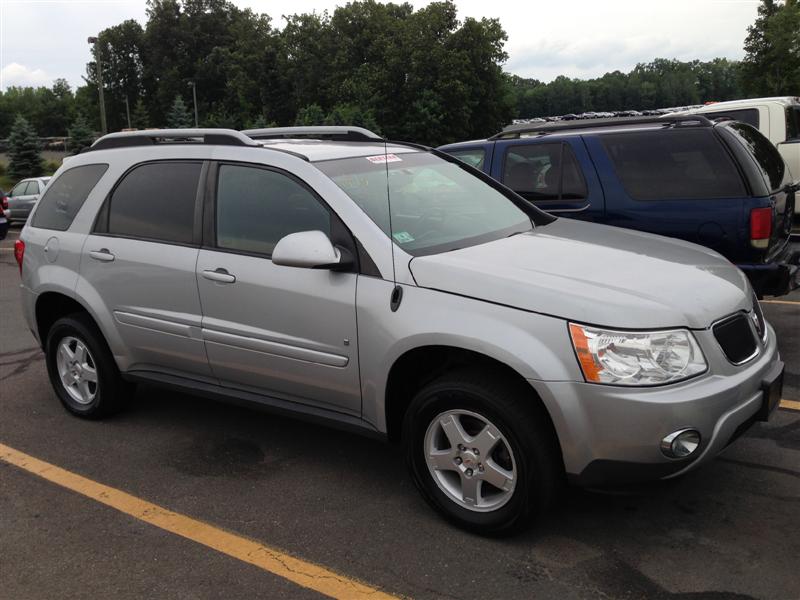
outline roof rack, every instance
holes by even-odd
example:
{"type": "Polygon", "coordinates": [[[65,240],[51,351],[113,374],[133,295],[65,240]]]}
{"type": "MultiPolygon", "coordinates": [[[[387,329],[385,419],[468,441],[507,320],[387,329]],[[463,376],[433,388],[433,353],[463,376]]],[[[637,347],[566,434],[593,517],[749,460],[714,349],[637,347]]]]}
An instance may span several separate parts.
{"type": "Polygon", "coordinates": [[[693,126],[708,127],[714,125],[711,121],[701,115],[694,115],[672,116],[666,115],[655,117],[621,117],[594,119],[588,119],[552,122],[537,124],[521,124],[508,126],[500,132],[488,138],[489,140],[510,139],[517,139],[523,134],[536,134],[541,135],[563,131],[602,127],[612,127],[624,125],[659,124],[669,127],[693,126]]]}
{"type": "Polygon", "coordinates": [[[255,140],[303,138],[301,139],[316,139],[332,141],[347,141],[358,142],[369,141],[373,142],[378,141],[384,142],[384,138],[365,128],[353,126],[303,126],[299,127],[281,127],[245,130],[241,133],[255,140]]]}
{"type": "Polygon", "coordinates": [[[87,148],[84,152],[117,148],[144,146],[150,146],[158,144],[206,144],[236,146],[257,146],[252,139],[238,131],[227,129],[155,129],[139,131],[112,133],[99,138],[91,147],[87,148]]]}

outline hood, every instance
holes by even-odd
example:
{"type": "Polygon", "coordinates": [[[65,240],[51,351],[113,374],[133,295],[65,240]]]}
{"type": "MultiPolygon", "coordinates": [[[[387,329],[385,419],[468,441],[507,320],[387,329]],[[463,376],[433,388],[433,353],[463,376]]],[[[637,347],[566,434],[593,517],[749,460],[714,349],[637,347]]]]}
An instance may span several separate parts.
{"type": "Polygon", "coordinates": [[[715,321],[738,310],[751,308],[751,292],[746,276],[735,266],[716,252],[684,241],[613,227],[561,218],[533,231],[488,243],[440,254],[412,258],[409,267],[418,285],[523,309],[610,328],[651,328],[672,327],[707,328],[715,321]]]}

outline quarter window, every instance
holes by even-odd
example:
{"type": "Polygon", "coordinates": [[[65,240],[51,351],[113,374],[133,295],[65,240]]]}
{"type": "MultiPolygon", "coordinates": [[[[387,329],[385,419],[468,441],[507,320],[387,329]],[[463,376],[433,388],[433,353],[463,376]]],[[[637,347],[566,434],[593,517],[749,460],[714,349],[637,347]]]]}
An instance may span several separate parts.
{"type": "Polygon", "coordinates": [[[111,194],[108,212],[108,234],[186,244],[193,242],[196,197],[202,164],[198,162],[159,162],[140,165],[125,175],[111,194]]]}
{"type": "Polygon", "coordinates": [[[742,122],[750,125],[758,129],[760,124],[759,111],[755,108],[746,109],[732,110],[710,112],[700,113],[711,120],[723,118],[742,122]]]}
{"type": "Polygon", "coordinates": [[[635,200],[649,201],[656,200],[685,200],[741,197],[745,195],[744,185],[734,163],[710,128],[694,129],[682,129],[643,131],[601,135],[601,140],[628,195],[635,200]]]}
{"type": "Polygon", "coordinates": [[[331,218],[329,211],[320,202],[309,189],[291,177],[272,170],[238,165],[221,165],[219,169],[216,210],[216,225],[217,247],[226,249],[269,256],[280,239],[289,234],[303,231],[318,230],[330,236],[331,218]]]}
{"type": "Polygon", "coordinates": [[[482,169],[484,165],[486,151],[482,148],[473,148],[471,149],[457,150],[449,152],[451,155],[461,160],[467,164],[478,169],[482,169]]]}
{"type": "Polygon", "coordinates": [[[785,172],[786,166],[779,152],[771,142],[757,130],[747,125],[739,124],[731,124],[730,126],[751,153],[771,191],[775,191],[781,187],[785,172]]]}
{"type": "Polygon", "coordinates": [[[108,168],[108,164],[92,164],[75,167],[63,172],[47,189],[39,202],[33,217],[32,226],[42,228],[63,231],[67,230],[88,196],[108,168]]]}
{"type": "Polygon", "coordinates": [[[794,105],[786,108],[786,127],[787,131],[786,136],[786,140],[796,140],[800,139],[800,106],[794,105]]]}
{"type": "Polygon", "coordinates": [[[547,200],[581,199],[587,196],[586,184],[572,149],[567,143],[542,143],[527,145],[517,145],[509,147],[506,153],[504,169],[504,184],[527,199],[534,201],[547,200]]]}

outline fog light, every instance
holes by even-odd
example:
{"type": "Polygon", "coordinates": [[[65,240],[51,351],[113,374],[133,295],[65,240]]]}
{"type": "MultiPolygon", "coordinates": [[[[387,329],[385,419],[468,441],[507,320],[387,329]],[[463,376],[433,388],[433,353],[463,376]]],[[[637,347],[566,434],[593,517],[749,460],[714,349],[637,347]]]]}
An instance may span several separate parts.
{"type": "Polygon", "coordinates": [[[670,458],[684,458],[690,455],[696,451],[700,444],[701,437],[699,431],[692,429],[684,429],[674,432],[663,438],[661,442],[661,452],[670,458]]]}

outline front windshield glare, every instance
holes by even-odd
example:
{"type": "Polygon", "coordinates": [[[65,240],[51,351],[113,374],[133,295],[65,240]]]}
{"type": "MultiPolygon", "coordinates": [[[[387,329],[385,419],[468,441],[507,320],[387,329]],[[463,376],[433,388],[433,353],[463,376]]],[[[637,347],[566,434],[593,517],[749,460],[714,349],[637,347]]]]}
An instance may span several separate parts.
{"type": "Polygon", "coordinates": [[[531,219],[505,196],[461,167],[426,152],[388,154],[388,163],[383,155],[316,162],[317,167],[332,179],[389,236],[389,197],[391,205],[392,237],[397,244],[412,255],[432,254],[483,243],[532,229],[531,219]]]}

